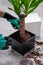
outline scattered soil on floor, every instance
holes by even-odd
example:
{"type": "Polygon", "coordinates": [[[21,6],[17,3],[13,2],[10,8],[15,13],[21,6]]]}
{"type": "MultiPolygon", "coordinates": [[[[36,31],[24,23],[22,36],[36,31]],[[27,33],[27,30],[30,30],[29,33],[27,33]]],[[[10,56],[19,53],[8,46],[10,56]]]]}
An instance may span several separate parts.
{"type": "MultiPolygon", "coordinates": [[[[29,58],[33,58],[36,64],[37,65],[43,65],[41,62],[42,61],[38,58],[42,57],[43,59],[43,54],[41,54],[38,52],[34,50],[32,53],[26,55],[28,56],[25,57],[29,58]]],[[[42,44],[43,46],[43,42],[35,42],[36,44],[41,46],[42,44]]],[[[43,50],[42,49],[42,51],[43,51],[43,50]]]]}

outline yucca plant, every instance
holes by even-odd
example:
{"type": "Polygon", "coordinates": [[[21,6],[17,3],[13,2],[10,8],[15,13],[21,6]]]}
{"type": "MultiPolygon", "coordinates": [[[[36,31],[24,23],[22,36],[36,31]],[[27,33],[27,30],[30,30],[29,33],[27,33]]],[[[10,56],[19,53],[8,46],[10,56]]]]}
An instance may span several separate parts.
{"type": "Polygon", "coordinates": [[[23,42],[27,40],[30,36],[26,33],[25,32],[25,17],[33,11],[34,11],[34,8],[35,10],[42,1],[43,3],[43,0],[9,0],[9,1],[13,6],[13,10],[12,8],[8,8],[13,11],[19,16],[19,22],[20,20],[19,25],[20,23],[19,35],[22,42],[23,40],[23,42]]]}

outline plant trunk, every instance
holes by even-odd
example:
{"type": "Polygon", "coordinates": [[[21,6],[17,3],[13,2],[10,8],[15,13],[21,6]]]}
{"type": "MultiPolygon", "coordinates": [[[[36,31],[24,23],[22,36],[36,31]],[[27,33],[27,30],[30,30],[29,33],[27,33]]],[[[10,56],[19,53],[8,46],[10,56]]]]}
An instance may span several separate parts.
{"type": "Polygon", "coordinates": [[[25,33],[25,18],[23,17],[24,18],[20,18],[20,23],[19,21],[20,27],[19,34],[21,42],[25,42],[27,39],[31,37],[28,33],[25,33]]]}
{"type": "Polygon", "coordinates": [[[24,38],[25,34],[25,22],[23,17],[21,20],[20,18],[20,28],[19,33],[21,38],[24,38]]]}

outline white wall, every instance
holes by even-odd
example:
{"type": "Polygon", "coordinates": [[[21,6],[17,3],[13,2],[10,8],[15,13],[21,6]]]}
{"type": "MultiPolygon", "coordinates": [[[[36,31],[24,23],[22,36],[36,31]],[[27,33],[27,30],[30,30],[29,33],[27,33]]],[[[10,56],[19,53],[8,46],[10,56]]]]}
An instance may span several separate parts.
{"type": "Polygon", "coordinates": [[[37,12],[42,18],[43,16],[43,3],[41,3],[35,10],[34,12],[37,12]]]}

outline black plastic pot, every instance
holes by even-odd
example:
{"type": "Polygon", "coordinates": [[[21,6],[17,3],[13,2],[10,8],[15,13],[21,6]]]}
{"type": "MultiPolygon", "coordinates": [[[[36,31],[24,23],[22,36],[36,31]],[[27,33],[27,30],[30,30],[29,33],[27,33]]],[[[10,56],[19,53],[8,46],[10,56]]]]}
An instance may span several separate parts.
{"type": "Polygon", "coordinates": [[[31,36],[31,38],[26,41],[27,42],[21,43],[17,40],[16,40],[18,36],[18,32],[20,31],[18,31],[9,36],[13,39],[12,45],[11,43],[11,47],[14,51],[15,50],[21,54],[23,55],[30,51],[30,50],[34,48],[35,36],[36,35],[30,32],[26,31],[24,31],[30,34],[31,36]]]}

